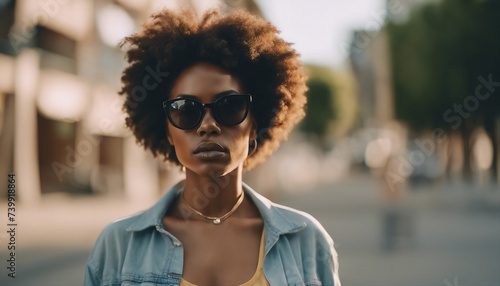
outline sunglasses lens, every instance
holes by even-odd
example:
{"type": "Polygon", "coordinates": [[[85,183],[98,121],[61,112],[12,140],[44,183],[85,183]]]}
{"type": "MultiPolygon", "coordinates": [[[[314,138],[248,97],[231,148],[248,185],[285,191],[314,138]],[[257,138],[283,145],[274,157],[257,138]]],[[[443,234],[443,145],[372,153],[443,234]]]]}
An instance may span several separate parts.
{"type": "Polygon", "coordinates": [[[199,103],[188,99],[181,99],[173,102],[168,106],[169,110],[169,114],[173,125],[183,129],[190,129],[195,127],[198,123],[202,114],[202,110],[199,103]]]}
{"type": "Polygon", "coordinates": [[[233,95],[224,97],[218,100],[215,106],[215,111],[219,120],[221,124],[226,125],[236,125],[242,122],[245,118],[247,114],[249,105],[248,97],[244,95],[233,95]]]}

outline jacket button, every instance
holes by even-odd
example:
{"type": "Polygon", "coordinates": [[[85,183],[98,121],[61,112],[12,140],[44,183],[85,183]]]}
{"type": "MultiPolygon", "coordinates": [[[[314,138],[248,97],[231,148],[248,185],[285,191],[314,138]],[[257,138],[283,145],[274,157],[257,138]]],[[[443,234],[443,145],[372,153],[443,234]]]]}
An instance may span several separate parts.
{"type": "Polygon", "coordinates": [[[178,242],[174,242],[175,247],[176,246],[180,246],[181,244],[178,242]]]}

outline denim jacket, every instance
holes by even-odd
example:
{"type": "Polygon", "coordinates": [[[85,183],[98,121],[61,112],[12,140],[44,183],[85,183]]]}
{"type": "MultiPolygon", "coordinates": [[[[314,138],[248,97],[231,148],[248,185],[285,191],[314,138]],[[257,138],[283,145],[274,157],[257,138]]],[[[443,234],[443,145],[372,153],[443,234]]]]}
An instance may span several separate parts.
{"type": "MultiPolygon", "coordinates": [[[[87,263],[84,285],[179,285],[183,270],[183,244],[163,227],[162,218],[175,201],[183,188],[183,181],[168,191],[156,204],[145,212],[115,221],[105,227],[98,239],[87,263]]],[[[244,183],[245,194],[250,197],[260,211],[266,229],[265,240],[264,274],[271,286],[292,285],[316,285],[341,286],[338,274],[338,260],[332,239],[318,221],[309,214],[274,203],[257,193],[244,183]]]]}

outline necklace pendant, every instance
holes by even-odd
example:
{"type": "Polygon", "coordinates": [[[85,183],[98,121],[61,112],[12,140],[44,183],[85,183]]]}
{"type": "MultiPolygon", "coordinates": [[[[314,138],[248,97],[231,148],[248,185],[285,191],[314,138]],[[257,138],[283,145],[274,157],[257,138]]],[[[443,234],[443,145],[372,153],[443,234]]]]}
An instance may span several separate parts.
{"type": "Polygon", "coordinates": [[[213,220],[213,223],[216,224],[220,224],[221,220],[218,218],[217,218],[213,220]]]}

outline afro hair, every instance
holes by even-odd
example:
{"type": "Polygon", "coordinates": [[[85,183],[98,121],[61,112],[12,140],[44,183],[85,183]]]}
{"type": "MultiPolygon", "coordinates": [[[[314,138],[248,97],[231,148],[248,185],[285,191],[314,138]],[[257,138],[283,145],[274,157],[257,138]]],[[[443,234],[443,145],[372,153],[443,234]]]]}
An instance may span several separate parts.
{"type": "Polygon", "coordinates": [[[129,64],[123,72],[121,79],[123,84],[120,94],[127,96],[123,107],[127,114],[126,125],[131,129],[139,144],[150,150],[154,156],[163,155],[165,159],[179,165],[174,149],[167,139],[167,120],[161,103],[167,99],[177,78],[183,70],[199,62],[207,62],[225,69],[240,80],[246,93],[252,94],[253,98],[252,113],[257,123],[258,146],[256,152],[245,160],[243,167],[247,170],[263,161],[279,147],[281,141],[285,140],[293,128],[305,115],[304,109],[306,102],[306,76],[298,53],[285,41],[278,36],[280,32],[271,24],[263,19],[248,12],[240,10],[223,16],[218,10],[211,10],[199,18],[193,10],[174,11],[164,10],[153,15],[151,20],[144,25],[141,31],[124,39],[121,45],[128,48],[126,56],[129,64]]]}

